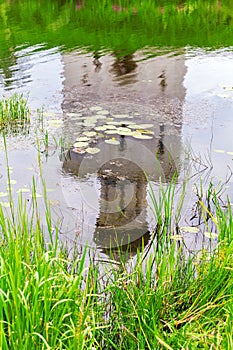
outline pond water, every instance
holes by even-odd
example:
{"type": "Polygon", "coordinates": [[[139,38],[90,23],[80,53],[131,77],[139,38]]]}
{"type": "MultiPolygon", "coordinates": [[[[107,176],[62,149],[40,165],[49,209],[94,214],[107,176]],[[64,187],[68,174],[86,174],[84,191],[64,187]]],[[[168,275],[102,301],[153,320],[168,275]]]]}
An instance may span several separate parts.
{"type": "MultiPolygon", "coordinates": [[[[160,186],[169,184],[173,176],[177,173],[177,202],[184,177],[189,177],[180,226],[199,225],[194,213],[196,195],[193,186],[202,180],[205,192],[210,181],[217,185],[221,182],[232,200],[233,181],[231,174],[233,151],[233,53],[230,45],[232,36],[232,15],[227,1],[185,2],[177,1],[144,5],[137,1],[121,3],[109,1],[108,5],[101,1],[96,5],[89,1],[39,3],[31,1],[11,2],[0,1],[0,96],[9,96],[16,92],[28,96],[28,102],[32,111],[30,128],[26,133],[6,136],[13,195],[15,200],[20,192],[27,201],[28,209],[32,208],[32,196],[33,178],[37,188],[37,197],[43,209],[43,183],[38,162],[38,149],[54,223],[59,225],[59,236],[61,240],[93,247],[103,256],[109,256],[109,249],[121,244],[123,251],[130,242],[132,254],[141,246],[143,236],[145,245],[149,244],[156,222],[150,191],[151,187],[157,196],[160,186]],[[37,110],[43,108],[43,119],[37,110]],[[149,187],[145,172],[151,182],[149,187]]],[[[0,199],[3,206],[8,207],[6,160],[2,139],[0,159],[0,199]]],[[[201,230],[196,233],[183,233],[185,243],[190,250],[199,248],[210,243],[201,230]]]]}

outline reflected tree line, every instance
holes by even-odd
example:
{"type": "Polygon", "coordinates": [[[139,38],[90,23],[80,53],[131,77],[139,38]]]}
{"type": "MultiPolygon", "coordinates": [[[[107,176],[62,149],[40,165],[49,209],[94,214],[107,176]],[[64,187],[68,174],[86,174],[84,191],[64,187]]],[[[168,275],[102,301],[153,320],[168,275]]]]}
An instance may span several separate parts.
{"type": "Polygon", "coordinates": [[[101,68],[100,51],[106,49],[114,53],[116,59],[113,68],[114,73],[119,76],[131,72],[137,67],[133,59],[133,53],[147,46],[161,47],[163,46],[182,47],[186,45],[204,46],[209,47],[228,46],[232,45],[233,29],[232,31],[233,17],[231,8],[232,2],[227,0],[197,1],[149,1],[143,4],[140,0],[128,1],[105,1],[79,0],[73,1],[61,0],[48,2],[43,0],[39,2],[31,1],[6,0],[0,2],[0,68],[6,80],[11,77],[11,68],[16,62],[15,51],[18,46],[25,45],[31,46],[40,43],[44,43],[49,47],[60,46],[62,50],[85,47],[87,51],[94,52],[94,62],[97,71],[101,68]],[[121,53],[124,47],[124,54],[121,53]]]}

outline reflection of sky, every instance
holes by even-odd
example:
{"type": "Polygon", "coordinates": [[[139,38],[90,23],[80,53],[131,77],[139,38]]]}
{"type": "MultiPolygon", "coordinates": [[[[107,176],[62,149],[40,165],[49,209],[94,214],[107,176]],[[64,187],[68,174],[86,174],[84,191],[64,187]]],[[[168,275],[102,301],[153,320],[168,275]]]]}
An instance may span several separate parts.
{"type": "Polygon", "coordinates": [[[183,139],[190,141],[192,149],[196,152],[200,152],[204,158],[207,154],[208,150],[211,150],[211,158],[214,168],[212,174],[217,179],[224,180],[229,172],[228,166],[233,167],[233,155],[226,152],[233,152],[233,143],[232,139],[233,133],[233,90],[228,92],[228,87],[233,87],[233,53],[227,52],[222,52],[215,55],[212,53],[204,55],[200,54],[195,57],[191,57],[186,59],[187,73],[184,80],[184,85],[186,89],[186,97],[184,105],[183,128],[183,139]]]}
{"type": "MultiPolygon", "coordinates": [[[[29,94],[29,102],[31,107],[35,109],[40,108],[44,106],[45,110],[60,111],[60,107],[62,102],[63,74],[63,66],[60,53],[57,48],[49,49],[38,51],[37,45],[36,47],[31,47],[15,52],[16,60],[16,65],[10,67],[12,74],[12,78],[9,79],[7,88],[10,89],[10,93],[16,92],[19,93],[29,94]]],[[[2,78],[0,81],[0,95],[6,94],[3,84],[2,78]]]]}

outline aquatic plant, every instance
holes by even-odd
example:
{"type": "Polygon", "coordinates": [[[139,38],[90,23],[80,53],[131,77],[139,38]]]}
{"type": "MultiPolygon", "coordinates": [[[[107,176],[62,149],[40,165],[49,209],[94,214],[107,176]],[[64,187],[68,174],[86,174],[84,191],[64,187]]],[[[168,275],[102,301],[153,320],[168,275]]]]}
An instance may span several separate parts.
{"type": "Polygon", "coordinates": [[[30,111],[27,103],[27,99],[24,98],[22,94],[13,94],[13,95],[9,97],[5,97],[1,100],[0,101],[0,130],[13,131],[17,130],[19,128],[25,127],[26,125],[29,121],[30,111]]]}
{"type": "Polygon", "coordinates": [[[214,220],[217,226],[219,240],[215,250],[210,254],[204,250],[191,256],[186,254],[181,231],[177,240],[173,237],[179,227],[179,218],[182,202],[174,210],[174,196],[177,186],[175,180],[167,187],[161,187],[159,197],[152,195],[155,213],[158,223],[149,250],[144,246],[134,259],[127,263],[123,259],[124,253],[118,247],[118,254],[122,253],[122,260],[117,263],[113,261],[103,262],[94,260],[91,250],[76,247],[75,254],[71,255],[65,246],[58,242],[59,228],[53,225],[45,184],[44,185],[44,199],[46,211],[46,225],[42,225],[36,194],[36,186],[33,180],[32,210],[28,212],[28,202],[24,202],[20,193],[17,207],[11,200],[10,213],[0,205],[0,224],[1,240],[0,259],[1,263],[0,282],[0,348],[5,349],[94,349],[187,349],[208,348],[228,349],[232,348],[232,339],[233,291],[232,282],[233,272],[232,245],[233,223],[230,202],[223,210],[212,187],[210,187],[212,207],[208,210],[200,197],[198,201],[204,212],[211,210],[210,220],[214,220]],[[174,215],[177,219],[174,226],[174,215]]]}

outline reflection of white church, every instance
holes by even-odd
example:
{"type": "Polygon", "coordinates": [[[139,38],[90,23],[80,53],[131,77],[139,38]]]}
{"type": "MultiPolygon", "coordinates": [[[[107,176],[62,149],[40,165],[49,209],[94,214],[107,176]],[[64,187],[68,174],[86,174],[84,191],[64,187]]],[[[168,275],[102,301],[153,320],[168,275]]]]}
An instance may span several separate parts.
{"type": "Polygon", "coordinates": [[[185,89],[183,85],[184,77],[186,73],[185,59],[184,55],[179,55],[175,56],[170,54],[155,57],[147,60],[143,60],[143,56],[140,52],[133,55],[129,55],[122,58],[117,58],[116,56],[108,54],[97,59],[90,54],[81,54],[77,52],[63,54],[64,70],[64,90],[72,91],[73,89],[84,88],[87,93],[96,94],[102,98],[109,96],[116,96],[124,98],[126,93],[128,99],[130,95],[133,103],[138,98],[148,101],[157,96],[162,96],[170,98],[177,98],[183,102],[185,95],[185,89]]]}
{"type": "MultiPolygon", "coordinates": [[[[139,104],[145,106],[145,115],[148,107],[159,112],[160,107],[164,110],[164,104],[169,101],[165,109],[169,111],[165,121],[160,119],[160,115],[155,113],[153,118],[144,120],[143,114],[137,117],[138,122],[151,122],[154,126],[155,137],[151,140],[147,141],[136,140],[128,137],[124,137],[124,147],[110,146],[104,145],[104,140],[100,139],[96,145],[102,148],[100,154],[93,156],[93,164],[89,157],[83,162],[82,156],[70,152],[63,164],[63,170],[75,176],[78,182],[88,174],[93,173],[92,168],[97,170],[96,175],[100,182],[99,208],[94,235],[94,240],[96,244],[107,252],[109,247],[114,247],[118,244],[126,247],[129,242],[134,252],[142,242],[142,237],[148,243],[147,204],[147,181],[144,174],[145,170],[152,182],[168,182],[176,172],[179,172],[179,161],[181,149],[181,132],[182,118],[181,109],[176,109],[177,105],[181,106],[185,96],[183,81],[186,71],[184,56],[172,56],[167,55],[147,60],[142,60],[140,54],[118,58],[113,55],[108,55],[98,58],[88,55],[82,55],[77,52],[63,54],[64,70],[64,112],[75,111],[76,104],[85,106],[98,104],[113,105],[119,103],[119,114],[124,114],[127,104],[139,104]],[[173,125],[174,112],[178,127],[173,125]],[[85,163],[83,175],[79,170],[85,163]],[[155,105],[160,100],[161,106],[155,105]],[[115,204],[115,210],[111,209],[115,204]],[[105,164],[102,159],[106,159],[105,164]]],[[[64,123],[72,122],[68,119],[64,123]]],[[[72,129],[75,130],[75,122],[72,129]]]]}

